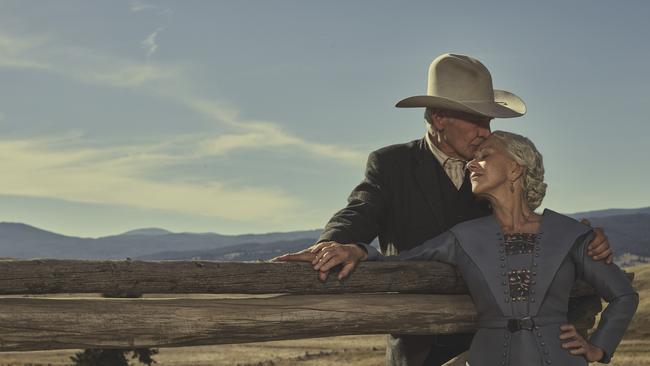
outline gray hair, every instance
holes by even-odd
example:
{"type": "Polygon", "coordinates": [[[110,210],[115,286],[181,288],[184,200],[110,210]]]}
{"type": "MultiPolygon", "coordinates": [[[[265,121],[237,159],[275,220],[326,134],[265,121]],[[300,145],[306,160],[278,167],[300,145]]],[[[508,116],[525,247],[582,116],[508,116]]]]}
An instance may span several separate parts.
{"type": "Polygon", "coordinates": [[[424,119],[428,124],[432,124],[431,114],[432,114],[437,110],[431,107],[426,107],[424,111],[424,119]]]}
{"type": "Polygon", "coordinates": [[[433,121],[432,116],[434,114],[443,112],[440,109],[431,107],[426,107],[424,111],[424,121],[426,126],[428,130],[431,134],[434,137],[438,136],[438,132],[433,125],[433,121]]]}
{"type": "Polygon", "coordinates": [[[502,131],[494,131],[491,136],[498,138],[503,145],[507,153],[520,165],[526,168],[524,176],[522,180],[525,198],[532,211],[539,207],[545,195],[547,186],[544,182],[544,169],[542,156],[531,141],[526,137],[513,133],[502,131]]]}

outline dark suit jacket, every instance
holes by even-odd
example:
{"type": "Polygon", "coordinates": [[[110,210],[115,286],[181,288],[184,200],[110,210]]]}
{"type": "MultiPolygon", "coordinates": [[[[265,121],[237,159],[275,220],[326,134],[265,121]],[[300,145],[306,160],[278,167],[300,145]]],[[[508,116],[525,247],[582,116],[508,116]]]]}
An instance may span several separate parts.
{"type": "MultiPolygon", "coordinates": [[[[436,236],[460,222],[488,215],[490,211],[487,203],[479,203],[471,193],[468,178],[459,193],[429,149],[425,138],[404,144],[390,145],[369,154],[364,180],[350,194],[347,206],[335,214],[327,224],[318,241],[335,241],[341,243],[370,243],[378,236],[382,254],[393,255],[417,246],[427,240],[436,236]]],[[[468,348],[472,335],[409,336],[390,335],[387,340],[387,364],[394,366],[440,365],[468,348]]]]}
{"type": "Polygon", "coordinates": [[[364,179],[352,192],[348,199],[348,205],[333,216],[327,224],[318,241],[334,241],[342,243],[371,242],[378,236],[381,249],[384,254],[393,254],[412,248],[452,227],[456,223],[484,216],[490,213],[487,203],[480,203],[466,189],[462,207],[457,207],[451,200],[445,208],[445,198],[458,193],[429,149],[424,138],[404,144],[391,145],[373,152],[369,155],[364,179]]]}

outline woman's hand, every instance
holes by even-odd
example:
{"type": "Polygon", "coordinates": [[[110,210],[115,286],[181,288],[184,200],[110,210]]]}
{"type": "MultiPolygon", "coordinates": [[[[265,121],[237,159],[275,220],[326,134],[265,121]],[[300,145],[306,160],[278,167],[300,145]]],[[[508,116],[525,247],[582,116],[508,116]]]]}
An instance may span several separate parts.
{"type": "Polygon", "coordinates": [[[574,325],[570,324],[564,324],[559,327],[562,331],[559,337],[562,340],[567,340],[567,342],[563,343],[562,347],[569,350],[572,355],[583,355],[588,362],[593,362],[600,361],[604,355],[604,351],[600,348],[589,343],[577,332],[574,325]]]}
{"type": "Polygon", "coordinates": [[[311,262],[315,258],[316,254],[310,251],[310,248],[309,248],[302,251],[293,253],[289,253],[278,256],[269,260],[272,262],[279,262],[284,261],[291,262],[289,261],[304,262],[311,262]]]}
{"type": "Polygon", "coordinates": [[[338,243],[333,241],[327,241],[315,244],[310,247],[299,252],[292,253],[288,253],[280,256],[275,257],[270,260],[272,262],[288,261],[307,262],[312,262],[320,250],[333,244],[342,245],[338,243]]]}

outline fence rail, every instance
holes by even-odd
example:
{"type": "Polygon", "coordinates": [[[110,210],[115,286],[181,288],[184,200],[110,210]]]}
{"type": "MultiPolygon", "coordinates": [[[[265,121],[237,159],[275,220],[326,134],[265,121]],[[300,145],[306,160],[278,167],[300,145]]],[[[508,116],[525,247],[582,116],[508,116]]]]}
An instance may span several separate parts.
{"type": "MultiPolygon", "coordinates": [[[[314,270],[306,263],[183,261],[133,261],[129,260],[111,261],[42,259],[44,260],[0,260],[0,295],[23,294],[90,293],[185,293],[226,293],[259,294],[273,293],[316,294],[383,292],[449,294],[467,294],[468,290],[460,274],[453,266],[438,262],[364,262],[359,265],[352,276],[341,282],[331,276],[324,284],[319,281],[314,270]]],[[[571,296],[578,297],[593,294],[593,288],[579,280],[573,288],[571,296]]]]}
{"type": "MultiPolygon", "coordinates": [[[[439,262],[362,262],[350,278],[339,282],[333,274],[324,284],[319,281],[315,272],[307,263],[248,263],[193,261],[102,261],[45,259],[41,260],[0,260],[0,326],[0,351],[20,351],[68,348],[115,348],[168,347],[249,342],[342,335],[398,333],[406,334],[458,333],[475,331],[477,316],[463,280],[453,267],[439,262]],[[139,296],[143,294],[170,294],[165,298],[48,298],[43,294],[102,293],[111,296],[139,296]],[[174,294],[233,294],[250,294],[249,298],[174,298],[174,294]]],[[[586,284],[578,283],[572,291],[570,318],[583,331],[593,326],[594,317],[600,310],[600,300],[586,284]]]]}

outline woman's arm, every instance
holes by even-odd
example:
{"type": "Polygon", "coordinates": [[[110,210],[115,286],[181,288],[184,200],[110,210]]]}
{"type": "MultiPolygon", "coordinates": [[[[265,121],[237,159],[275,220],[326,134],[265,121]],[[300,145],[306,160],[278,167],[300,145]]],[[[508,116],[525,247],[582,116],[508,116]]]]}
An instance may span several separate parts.
{"type": "Polygon", "coordinates": [[[339,281],[348,276],[356,267],[360,261],[426,260],[436,260],[455,265],[457,261],[457,243],[456,238],[451,231],[447,231],[432,239],[426,241],[420,245],[409,250],[402,252],[395,256],[383,256],[374,247],[363,243],[347,244],[329,243],[320,248],[318,252],[308,251],[283,255],[272,259],[272,261],[310,261],[314,269],[319,271],[319,277],[322,281],[326,281],[330,269],[338,265],[343,266],[338,276],[339,281]]]}
{"type": "Polygon", "coordinates": [[[457,261],[457,242],[456,238],[450,230],[424,242],[418,246],[393,256],[383,256],[376,248],[364,243],[359,243],[344,245],[332,245],[323,249],[317,254],[312,262],[314,269],[319,270],[321,280],[326,279],[328,271],[336,265],[343,264],[343,267],[339,275],[339,280],[347,277],[354,269],[360,261],[398,261],[407,260],[418,261],[435,260],[455,265],[457,261]]]}
{"type": "Polygon", "coordinates": [[[367,244],[361,243],[357,244],[367,251],[367,257],[362,260],[375,261],[399,261],[406,260],[419,261],[417,260],[425,261],[429,260],[445,262],[451,264],[456,264],[457,248],[456,244],[457,240],[451,231],[447,231],[435,237],[426,241],[419,245],[406,251],[401,252],[397,255],[389,256],[384,256],[375,248],[367,244]]]}
{"type": "Polygon", "coordinates": [[[604,298],[608,303],[601,315],[597,328],[589,339],[589,343],[600,348],[604,351],[604,357],[598,362],[609,363],[614,352],[621,340],[637,308],[639,300],[638,294],[631,285],[629,280],[618,266],[614,264],[607,264],[602,261],[596,261],[587,255],[587,248],[593,237],[593,231],[578,239],[572,250],[572,254],[577,270],[577,276],[592,286],[600,296],[604,298]]]}

